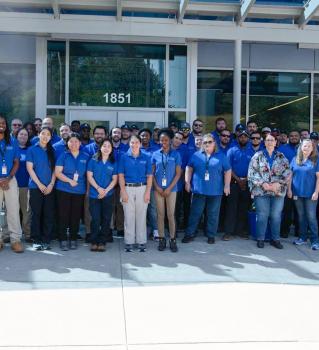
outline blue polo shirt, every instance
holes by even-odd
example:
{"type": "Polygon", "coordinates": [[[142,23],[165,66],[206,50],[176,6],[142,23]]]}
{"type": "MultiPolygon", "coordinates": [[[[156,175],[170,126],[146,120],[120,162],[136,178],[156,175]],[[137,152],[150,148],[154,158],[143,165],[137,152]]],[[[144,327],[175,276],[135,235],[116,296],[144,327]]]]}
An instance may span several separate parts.
{"type": "Polygon", "coordinates": [[[75,194],[86,194],[86,174],[89,157],[86,153],[80,151],[76,158],[68,151],[61,154],[56,163],[56,166],[63,166],[63,170],[62,173],[70,179],[73,179],[75,173],[78,172],[78,186],[73,187],[68,183],[64,182],[60,180],[57,180],[56,189],[62,191],[75,194]]]}
{"type": "Polygon", "coordinates": [[[113,151],[114,157],[117,163],[118,161],[119,163],[119,160],[122,154],[126,152],[127,152],[127,148],[125,144],[119,143],[121,144],[117,147],[114,147],[113,145],[113,151]]]}
{"type": "MultiPolygon", "coordinates": [[[[51,145],[53,145],[62,139],[55,133],[54,134],[53,132],[52,137],[50,141],[51,145]]],[[[31,145],[34,145],[39,142],[39,136],[36,136],[31,139],[31,145]]]]}
{"type": "Polygon", "coordinates": [[[208,160],[204,151],[199,151],[194,153],[189,161],[188,166],[193,167],[193,174],[191,183],[192,191],[193,193],[206,195],[213,196],[219,195],[223,195],[224,185],[224,172],[231,169],[229,162],[227,158],[222,152],[213,153],[208,160]],[[206,168],[208,171],[209,175],[209,179],[207,182],[205,179],[206,168]]]}
{"type": "Polygon", "coordinates": [[[18,186],[19,188],[23,188],[28,187],[29,181],[29,173],[27,172],[26,165],[26,160],[27,148],[23,148],[19,147],[20,158],[19,159],[19,167],[15,175],[17,180],[18,186]]]}
{"type": "MultiPolygon", "coordinates": [[[[179,148],[175,149],[179,154],[181,159],[181,167],[183,171],[184,171],[187,165],[191,155],[188,148],[187,148],[185,144],[181,144],[181,145],[179,148]]],[[[182,191],[185,183],[184,172],[177,183],[177,192],[182,191]]]]}
{"type": "Polygon", "coordinates": [[[316,186],[316,175],[319,171],[319,164],[318,160],[315,165],[311,160],[307,159],[308,160],[300,165],[298,165],[296,161],[296,157],[294,157],[290,165],[292,172],[292,191],[294,196],[306,198],[311,198],[315,190],[316,186]]]}
{"type": "MultiPolygon", "coordinates": [[[[117,162],[111,163],[109,160],[104,163],[104,162],[93,157],[89,161],[87,170],[93,173],[94,179],[98,186],[103,188],[107,188],[112,181],[112,177],[117,174],[117,162]]],[[[98,191],[92,186],[90,186],[89,196],[91,198],[98,199],[98,191]]],[[[113,189],[107,193],[107,197],[112,195],[115,189],[113,189]]]]}
{"type": "MultiPolygon", "coordinates": [[[[172,182],[176,174],[176,165],[181,167],[182,163],[180,155],[176,150],[171,149],[167,155],[161,149],[153,153],[152,158],[152,163],[155,167],[154,175],[157,183],[162,189],[166,189],[172,182]],[[166,186],[162,186],[162,180],[165,176],[166,180],[166,186]]],[[[177,192],[177,184],[172,188],[172,192],[177,192]]]]}
{"type": "Polygon", "coordinates": [[[160,148],[161,150],[161,146],[158,144],[152,144],[150,143],[149,147],[147,147],[141,146],[141,150],[151,155],[155,152],[159,150],[160,148]]]}
{"type": "Polygon", "coordinates": [[[226,147],[221,147],[221,145],[218,146],[218,151],[222,152],[223,153],[227,156],[227,153],[231,147],[231,146],[230,142],[226,147]]]}
{"type": "Polygon", "coordinates": [[[10,143],[8,144],[7,145],[4,139],[0,141],[0,178],[8,177],[12,169],[13,165],[15,159],[19,159],[19,148],[18,143],[16,139],[10,136],[10,143]],[[6,174],[2,174],[2,166],[5,165],[7,169],[6,174]]]}
{"type": "Polygon", "coordinates": [[[282,145],[278,148],[278,151],[284,154],[284,155],[288,160],[290,164],[292,160],[296,155],[297,153],[297,151],[299,144],[297,145],[293,145],[289,143],[288,144],[282,145]]]}
{"type": "Polygon", "coordinates": [[[254,153],[248,144],[247,145],[243,147],[237,146],[230,148],[228,152],[227,153],[227,157],[228,159],[233,172],[239,177],[247,177],[248,169],[250,161],[254,153]]]}
{"type": "Polygon", "coordinates": [[[94,154],[98,151],[99,147],[94,141],[93,143],[91,143],[85,146],[83,149],[84,152],[89,155],[90,158],[92,158],[94,154]]]}
{"type": "Polygon", "coordinates": [[[146,183],[148,175],[152,175],[152,167],[151,158],[148,154],[144,152],[140,152],[139,156],[135,158],[132,153],[130,148],[127,152],[122,155],[119,163],[118,170],[118,174],[124,174],[126,183],[146,183]]]}
{"type": "MultiPolygon", "coordinates": [[[[62,138],[61,140],[54,144],[53,147],[53,148],[55,152],[55,159],[57,160],[61,154],[69,150],[68,149],[66,145],[66,144],[62,138]]],[[[84,147],[81,143],[80,147],[80,151],[83,150],[84,147]]]]}
{"type": "MultiPolygon", "coordinates": [[[[42,148],[38,142],[33,146],[28,148],[26,159],[27,162],[31,162],[33,165],[33,169],[39,180],[43,185],[48,186],[51,181],[52,175],[51,167],[47,153],[47,150],[42,148]]],[[[30,189],[36,189],[38,188],[34,181],[30,177],[29,186],[30,189]]]]}

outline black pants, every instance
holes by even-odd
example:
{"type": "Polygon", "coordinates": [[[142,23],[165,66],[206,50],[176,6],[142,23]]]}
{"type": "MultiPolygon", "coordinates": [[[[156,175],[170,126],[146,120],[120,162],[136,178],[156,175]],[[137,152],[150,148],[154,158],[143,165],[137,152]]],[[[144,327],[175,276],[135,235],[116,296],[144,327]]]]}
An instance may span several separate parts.
{"type": "Polygon", "coordinates": [[[188,222],[189,217],[190,213],[191,201],[192,192],[189,193],[184,189],[178,192],[177,191],[176,202],[175,211],[176,227],[177,229],[182,230],[186,229],[188,222]]]}
{"type": "Polygon", "coordinates": [[[241,235],[248,233],[248,212],[251,200],[250,199],[250,193],[248,189],[242,191],[237,183],[231,183],[230,188],[230,194],[227,198],[226,203],[226,209],[224,225],[224,229],[226,234],[232,235],[236,234],[241,235]]]}
{"type": "Polygon", "coordinates": [[[65,241],[68,239],[67,234],[67,230],[69,227],[69,238],[73,241],[77,240],[77,238],[83,205],[84,203],[84,195],[80,194],[75,194],[62,191],[57,191],[58,201],[59,228],[59,235],[60,241],[65,241]]]}
{"type": "Polygon", "coordinates": [[[113,206],[112,204],[113,200],[113,196],[109,196],[102,199],[98,199],[90,198],[89,202],[89,206],[90,212],[92,218],[91,223],[91,243],[96,244],[100,243],[105,244],[108,238],[112,237],[112,233],[110,229],[110,225],[112,214],[113,206]]]}
{"type": "Polygon", "coordinates": [[[283,210],[283,215],[281,225],[281,234],[284,236],[288,236],[290,232],[290,227],[292,223],[294,223],[295,229],[295,233],[298,234],[299,232],[299,228],[298,215],[294,204],[294,200],[293,199],[286,196],[285,198],[283,210]]]}
{"type": "Polygon", "coordinates": [[[32,213],[31,216],[31,238],[37,243],[49,243],[52,238],[53,232],[54,221],[55,211],[55,194],[53,190],[49,195],[45,195],[38,189],[30,189],[30,205],[32,213]]]}

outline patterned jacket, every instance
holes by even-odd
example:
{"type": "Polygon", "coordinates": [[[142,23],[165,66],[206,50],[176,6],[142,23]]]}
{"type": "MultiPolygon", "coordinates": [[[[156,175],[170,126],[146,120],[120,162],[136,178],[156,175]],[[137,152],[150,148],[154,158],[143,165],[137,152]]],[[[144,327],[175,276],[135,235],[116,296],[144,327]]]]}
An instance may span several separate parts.
{"type": "Polygon", "coordinates": [[[275,151],[273,163],[271,169],[269,163],[263,151],[258,151],[252,158],[249,165],[248,174],[248,183],[251,193],[253,197],[266,195],[269,196],[275,196],[275,193],[271,191],[265,191],[262,186],[263,182],[274,183],[279,183],[281,184],[279,193],[277,195],[281,196],[285,196],[287,191],[287,187],[288,181],[291,175],[291,171],[289,166],[289,162],[285,156],[281,152],[275,151]]]}

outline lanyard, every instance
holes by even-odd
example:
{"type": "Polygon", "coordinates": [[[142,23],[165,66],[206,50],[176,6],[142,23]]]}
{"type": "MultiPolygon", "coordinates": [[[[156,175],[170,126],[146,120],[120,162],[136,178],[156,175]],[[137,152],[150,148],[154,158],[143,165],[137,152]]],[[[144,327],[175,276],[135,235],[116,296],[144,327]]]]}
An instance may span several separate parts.
{"type": "Polygon", "coordinates": [[[166,162],[164,162],[164,151],[162,151],[162,158],[163,174],[164,179],[166,176],[166,171],[168,163],[168,158],[170,154],[170,152],[166,155],[165,153],[166,162]]]}
{"type": "Polygon", "coordinates": [[[206,160],[205,166],[206,172],[207,174],[209,171],[209,167],[210,155],[208,158],[206,153],[205,152],[206,160]]]}

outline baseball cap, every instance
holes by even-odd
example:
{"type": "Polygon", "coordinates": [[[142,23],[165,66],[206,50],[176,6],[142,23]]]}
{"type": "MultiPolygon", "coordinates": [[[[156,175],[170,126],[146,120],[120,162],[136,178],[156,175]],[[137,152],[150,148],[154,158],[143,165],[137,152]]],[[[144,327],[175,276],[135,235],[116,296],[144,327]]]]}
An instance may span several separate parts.
{"type": "Polygon", "coordinates": [[[280,129],[278,128],[274,128],[273,127],[272,132],[276,132],[280,133],[280,129]]]}
{"type": "Polygon", "coordinates": [[[271,133],[271,129],[269,127],[265,127],[263,128],[262,129],[262,133],[267,132],[271,133]]]}
{"type": "Polygon", "coordinates": [[[127,124],[123,124],[121,127],[121,129],[126,129],[130,131],[131,131],[131,129],[129,125],[127,124]]]}
{"type": "Polygon", "coordinates": [[[80,125],[80,130],[87,129],[91,130],[91,128],[89,124],[88,123],[84,123],[80,125]]]}
{"type": "Polygon", "coordinates": [[[177,123],[175,122],[171,122],[169,125],[169,127],[178,127],[177,123]]]}
{"type": "Polygon", "coordinates": [[[131,126],[131,130],[136,129],[134,130],[139,130],[139,128],[136,124],[132,124],[131,126]]]}
{"type": "Polygon", "coordinates": [[[155,125],[153,129],[153,130],[157,130],[162,128],[158,125],[155,125]]]}
{"type": "Polygon", "coordinates": [[[237,124],[235,128],[236,133],[237,132],[240,131],[244,131],[245,130],[245,126],[242,124],[237,124]]]}
{"type": "Polygon", "coordinates": [[[187,122],[182,122],[180,126],[180,129],[190,129],[190,124],[187,122]]]}
{"type": "Polygon", "coordinates": [[[249,136],[249,135],[247,131],[245,130],[244,130],[240,132],[238,136],[239,137],[243,135],[247,136],[248,138],[249,136]]]}
{"type": "Polygon", "coordinates": [[[310,139],[313,140],[319,140],[319,136],[318,132],[311,132],[310,135],[310,139]]]}

